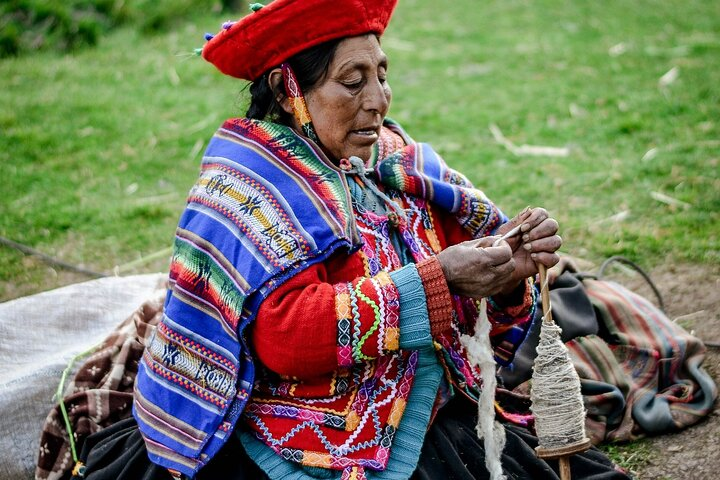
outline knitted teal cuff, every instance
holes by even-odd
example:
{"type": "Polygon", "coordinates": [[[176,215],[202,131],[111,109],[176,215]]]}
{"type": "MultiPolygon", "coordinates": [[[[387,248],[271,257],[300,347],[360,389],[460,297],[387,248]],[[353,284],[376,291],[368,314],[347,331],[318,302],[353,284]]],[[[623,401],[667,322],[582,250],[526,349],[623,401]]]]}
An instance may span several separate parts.
{"type": "Polygon", "coordinates": [[[414,264],[410,264],[389,273],[399,293],[400,311],[399,323],[400,327],[400,341],[399,345],[401,349],[418,349],[432,345],[432,340],[425,293],[421,279],[414,264]]]}

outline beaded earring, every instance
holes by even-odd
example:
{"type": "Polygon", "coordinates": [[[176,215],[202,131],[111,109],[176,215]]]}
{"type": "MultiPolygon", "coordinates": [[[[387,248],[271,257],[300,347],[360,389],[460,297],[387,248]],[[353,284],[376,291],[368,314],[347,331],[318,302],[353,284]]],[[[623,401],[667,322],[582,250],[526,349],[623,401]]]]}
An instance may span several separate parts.
{"type": "Polygon", "coordinates": [[[313,126],[309,111],[295,74],[288,62],[284,62],[281,66],[285,86],[285,90],[290,102],[294,117],[300,126],[305,136],[317,143],[319,142],[316,132],[313,126]]]}

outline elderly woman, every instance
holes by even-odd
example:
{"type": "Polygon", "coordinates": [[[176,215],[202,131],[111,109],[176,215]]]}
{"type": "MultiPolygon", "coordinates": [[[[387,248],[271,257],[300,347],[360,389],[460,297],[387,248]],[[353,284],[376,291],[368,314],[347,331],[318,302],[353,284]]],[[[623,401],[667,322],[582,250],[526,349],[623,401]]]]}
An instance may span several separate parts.
{"type": "MultiPolygon", "coordinates": [[[[417,143],[387,116],[391,101],[388,60],[379,43],[397,0],[277,0],[235,23],[229,23],[202,48],[202,55],[224,73],[251,81],[251,102],[246,118],[228,119],[211,140],[177,231],[164,317],[142,359],[135,388],[134,420],[100,433],[87,454],[85,478],[291,478],[380,479],[487,478],[482,444],[474,432],[479,373],[468,361],[458,336],[473,328],[480,299],[485,297],[496,361],[509,364],[534,315],[536,264],[554,266],[561,243],[557,223],[541,208],[527,209],[510,220],[462,175],[449,168],[427,144],[417,143]],[[497,237],[518,226],[520,234],[503,241],[497,237]]],[[[554,478],[556,466],[534,457],[537,441],[526,429],[506,423],[507,444],[501,460],[505,473],[515,478],[554,478]]],[[[585,478],[623,478],[598,451],[573,458],[573,472],[585,478]]]]}

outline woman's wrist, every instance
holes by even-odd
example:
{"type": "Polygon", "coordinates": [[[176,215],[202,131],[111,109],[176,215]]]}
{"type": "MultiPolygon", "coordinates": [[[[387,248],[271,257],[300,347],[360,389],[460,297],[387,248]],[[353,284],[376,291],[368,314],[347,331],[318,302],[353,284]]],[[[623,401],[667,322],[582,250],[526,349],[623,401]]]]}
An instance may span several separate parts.
{"type": "Polygon", "coordinates": [[[416,264],[417,269],[423,285],[425,292],[429,321],[432,335],[436,336],[450,328],[452,320],[452,315],[453,307],[452,298],[441,263],[436,257],[431,257],[416,264]]]}

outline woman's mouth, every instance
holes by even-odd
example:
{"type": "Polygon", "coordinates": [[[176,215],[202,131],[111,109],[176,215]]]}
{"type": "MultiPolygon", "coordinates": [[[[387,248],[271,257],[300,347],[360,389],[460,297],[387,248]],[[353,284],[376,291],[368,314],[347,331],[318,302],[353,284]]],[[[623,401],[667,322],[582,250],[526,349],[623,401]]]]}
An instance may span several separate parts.
{"type": "Polygon", "coordinates": [[[363,139],[375,141],[379,138],[378,129],[368,128],[364,129],[352,130],[350,133],[355,136],[363,139]]]}

